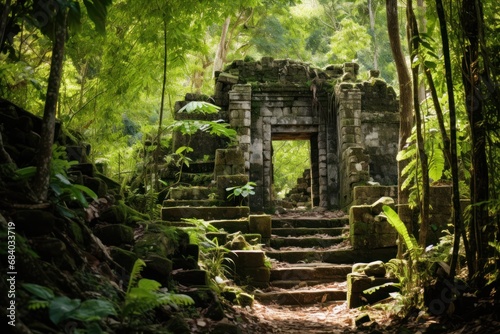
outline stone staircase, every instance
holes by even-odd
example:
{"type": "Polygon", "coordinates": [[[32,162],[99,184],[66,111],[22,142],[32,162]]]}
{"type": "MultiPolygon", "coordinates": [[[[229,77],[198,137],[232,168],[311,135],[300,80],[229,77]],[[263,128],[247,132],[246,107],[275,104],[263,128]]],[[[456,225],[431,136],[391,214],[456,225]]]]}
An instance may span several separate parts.
{"type": "Polygon", "coordinates": [[[262,303],[275,303],[283,305],[303,305],[323,303],[342,302],[346,301],[347,295],[347,275],[351,273],[353,264],[360,262],[370,262],[376,260],[388,260],[394,256],[394,248],[365,251],[353,250],[349,242],[349,216],[343,216],[336,218],[306,217],[288,218],[273,217],[272,222],[272,235],[269,246],[264,249],[267,256],[272,259],[273,265],[270,275],[269,288],[257,291],[254,297],[262,303]]]}

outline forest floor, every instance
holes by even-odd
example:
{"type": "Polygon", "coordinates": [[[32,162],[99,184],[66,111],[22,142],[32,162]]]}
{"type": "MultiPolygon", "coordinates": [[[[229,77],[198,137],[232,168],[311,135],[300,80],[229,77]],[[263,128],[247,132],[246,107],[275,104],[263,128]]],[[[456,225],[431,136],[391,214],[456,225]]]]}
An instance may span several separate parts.
{"type": "Polygon", "coordinates": [[[452,315],[442,316],[431,316],[422,312],[403,319],[392,316],[390,311],[383,307],[369,307],[354,309],[347,308],[347,302],[341,302],[310,306],[286,306],[273,304],[264,305],[256,301],[252,307],[233,307],[232,312],[226,313],[226,318],[219,322],[217,327],[212,320],[202,318],[190,320],[191,333],[215,333],[220,331],[212,331],[213,327],[221,329],[220,325],[225,323],[231,328],[235,329],[231,324],[238,324],[239,331],[224,331],[219,333],[263,334],[285,333],[290,334],[314,334],[339,333],[350,334],[354,333],[369,334],[379,334],[383,333],[394,334],[429,333],[470,334],[474,333],[489,334],[500,334],[500,318],[499,307],[489,300],[478,306],[477,310],[465,316],[452,315]],[[356,324],[356,319],[366,316],[364,322],[356,324]]]}

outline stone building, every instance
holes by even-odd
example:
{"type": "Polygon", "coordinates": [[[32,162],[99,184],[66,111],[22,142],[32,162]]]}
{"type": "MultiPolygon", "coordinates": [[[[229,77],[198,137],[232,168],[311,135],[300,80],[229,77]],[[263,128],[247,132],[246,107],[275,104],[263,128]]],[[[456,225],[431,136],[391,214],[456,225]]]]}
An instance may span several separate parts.
{"type": "Polygon", "coordinates": [[[222,72],[216,74],[213,102],[221,108],[220,116],[238,131],[238,145],[245,159],[245,171],[250,181],[257,183],[256,194],[250,198],[250,206],[253,211],[264,211],[272,208],[273,202],[272,182],[273,178],[272,151],[272,140],[310,140],[311,205],[332,209],[348,207],[352,201],[353,187],[373,181],[383,185],[397,185],[397,166],[396,162],[399,123],[398,100],[394,90],[378,77],[378,71],[371,71],[363,81],[355,63],[330,66],[322,70],[305,63],[288,60],[276,60],[267,56],[258,61],[235,61],[222,72]]]}

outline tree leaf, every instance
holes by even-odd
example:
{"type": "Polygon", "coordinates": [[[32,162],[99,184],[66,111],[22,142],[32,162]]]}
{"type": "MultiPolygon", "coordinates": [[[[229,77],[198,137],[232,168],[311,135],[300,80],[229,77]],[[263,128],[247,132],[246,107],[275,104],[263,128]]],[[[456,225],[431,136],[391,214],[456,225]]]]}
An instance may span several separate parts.
{"type": "Polygon", "coordinates": [[[49,307],[49,316],[52,322],[56,325],[65,320],[70,318],[72,312],[74,312],[80,305],[80,299],[71,299],[65,296],[61,296],[53,299],[49,307]]]}
{"type": "Polygon", "coordinates": [[[117,314],[113,304],[108,301],[104,300],[96,299],[91,299],[85,301],[81,303],[80,307],[71,315],[71,318],[77,320],[85,322],[89,321],[98,320],[102,318],[117,314]]]}
{"type": "Polygon", "coordinates": [[[25,283],[21,286],[35,296],[44,300],[51,300],[55,298],[54,294],[52,290],[46,287],[35,284],[29,283],[25,283]]]}

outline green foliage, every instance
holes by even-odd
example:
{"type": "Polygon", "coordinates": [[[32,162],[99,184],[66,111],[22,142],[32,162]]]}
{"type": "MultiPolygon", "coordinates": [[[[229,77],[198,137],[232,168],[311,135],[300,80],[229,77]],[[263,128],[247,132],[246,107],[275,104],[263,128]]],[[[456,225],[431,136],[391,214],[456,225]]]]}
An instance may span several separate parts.
{"type": "Polygon", "coordinates": [[[22,285],[24,289],[31,293],[33,297],[30,301],[28,307],[31,310],[36,310],[44,308],[48,308],[49,316],[50,320],[56,325],[60,325],[70,320],[74,320],[79,322],[88,330],[92,329],[96,333],[102,333],[102,330],[98,322],[110,316],[118,315],[112,303],[106,300],[98,299],[90,299],[82,302],[80,299],[71,299],[65,296],[56,296],[51,289],[37,284],[26,283],[22,285]]]}
{"type": "Polygon", "coordinates": [[[227,189],[225,190],[231,193],[226,197],[229,199],[241,197],[240,201],[240,205],[242,204],[243,200],[251,195],[254,195],[255,193],[254,189],[257,183],[249,181],[245,185],[225,188],[227,189]]]}
{"type": "MultiPolygon", "coordinates": [[[[79,184],[72,183],[68,175],[68,171],[72,166],[77,164],[77,161],[67,161],[66,158],[65,148],[61,146],[53,145],[53,156],[51,166],[50,188],[54,194],[59,204],[59,208],[63,210],[65,215],[71,214],[60,204],[66,200],[75,200],[84,207],[89,206],[85,195],[95,200],[97,196],[94,191],[87,187],[79,184]]],[[[26,180],[32,178],[36,172],[36,167],[30,166],[16,170],[16,180],[26,180]]]]}
{"type": "Polygon", "coordinates": [[[297,180],[303,176],[304,171],[311,168],[310,159],[310,145],[309,141],[297,140],[291,141],[273,141],[273,178],[274,190],[279,198],[283,198],[294,186],[297,182],[297,180]]]}
{"type": "Polygon", "coordinates": [[[120,313],[123,318],[131,321],[146,314],[150,311],[162,305],[171,305],[176,307],[192,305],[194,302],[192,298],[186,295],[167,292],[166,288],[162,288],[160,283],[154,280],[144,278],[140,278],[140,273],[147,264],[139,258],[134,264],[130,277],[125,297],[125,300],[121,308],[120,313]]]}
{"type": "Polygon", "coordinates": [[[207,102],[199,101],[192,101],[188,103],[177,112],[182,113],[195,113],[210,114],[214,114],[218,112],[221,108],[217,106],[207,102]]]}
{"type": "Polygon", "coordinates": [[[386,205],[383,206],[383,211],[386,217],[388,222],[393,226],[401,237],[410,253],[413,256],[417,254],[418,247],[418,243],[414,237],[408,233],[407,227],[404,223],[399,217],[397,213],[390,207],[386,205]]]}

